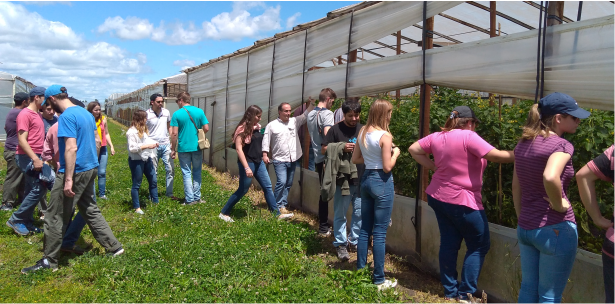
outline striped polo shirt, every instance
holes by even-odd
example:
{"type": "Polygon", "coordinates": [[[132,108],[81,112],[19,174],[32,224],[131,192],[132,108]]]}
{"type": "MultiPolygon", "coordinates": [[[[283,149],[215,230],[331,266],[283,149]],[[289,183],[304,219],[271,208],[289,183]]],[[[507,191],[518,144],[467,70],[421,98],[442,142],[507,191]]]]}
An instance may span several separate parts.
{"type": "MultiPolygon", "coordinates": [[[[568,208],[567,213],[561,213],[550,208],[549,202],[543,198],[547,197],[543,182],[543,174],[548,160],[551,155],[556,152],[564,152],[573,155],[574,151],[573,145],[565,139],[556,135],[552,135],[548,137],[538,136],[533,140],[521,140],[514,149],[515,157],[515,168],[519,181],[521,192],[521,213],[518,221],[518,225],[525,230],[530,230],[560,223],[564,221],[569,221],[575,223],[575,215],[572,207],[568,208]]],[[[573,168],[572,157],[565,166],[561,175],[562,193],[562,197],[568,199],[566,194],[570,183],[575,173],[573,168]]]]}

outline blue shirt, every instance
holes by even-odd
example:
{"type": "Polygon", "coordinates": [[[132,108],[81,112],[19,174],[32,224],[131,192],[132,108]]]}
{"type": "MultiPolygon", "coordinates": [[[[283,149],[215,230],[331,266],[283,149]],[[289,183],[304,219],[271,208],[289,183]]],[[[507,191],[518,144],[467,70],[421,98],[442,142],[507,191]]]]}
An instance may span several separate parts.
{"type": "Polygon", "coordinates": [[[175,111],[170,122],[170,126],[174,127],[178,127],[178,143],[177,152],[194,152],[199,150],[198,143],[198,133],[197,128],[201,129],[203,125],[207,125],[209,123],[202,109],[188,105],[187,105],[182,108],[175,111]],[[190,118],[191,116],[194,121],[194,124],[190,118]],[[186,110],[190,113],[190,117],[188,114],[186,110]]]}
{"type": "Polygon", "coordinates": [[[60,116],[58,122],[58,140],[60,164],[59,172],[65,173],[65,138],[76,138],[77,144],[77,149],[75,169],[75,173],[84,172],[98,167],[98,157],[96,148],[95,133],[97,129],[93,115],[83,108],[78,106],[74,106],[66,109],[60,116]]]}

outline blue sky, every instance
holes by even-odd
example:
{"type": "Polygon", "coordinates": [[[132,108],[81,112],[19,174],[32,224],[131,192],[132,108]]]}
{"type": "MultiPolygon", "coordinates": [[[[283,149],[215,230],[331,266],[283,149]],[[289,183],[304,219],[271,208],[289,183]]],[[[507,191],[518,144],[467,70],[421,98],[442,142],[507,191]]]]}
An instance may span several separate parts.
{"type": "Polygon", "coordinates": [[[102,101],[112,93],[127,93],[166,77],[178,74],[182,68],[193,66],[253,44],[256,40],[269,37],[278,32],[285,31],[296,25],[325,17],[327,12],[358,2],[246,2],[165,2],[0,2],[0,70],[22,77],[38,85],[47,86],[56,83],[65,85],[74,97],[90,101],[96,99],[102,101]]]}

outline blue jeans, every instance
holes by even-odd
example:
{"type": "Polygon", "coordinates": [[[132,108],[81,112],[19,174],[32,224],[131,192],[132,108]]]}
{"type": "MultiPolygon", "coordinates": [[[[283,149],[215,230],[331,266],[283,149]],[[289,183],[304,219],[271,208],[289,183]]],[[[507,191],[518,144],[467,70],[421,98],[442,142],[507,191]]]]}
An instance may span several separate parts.
{"type": "MultiPolygon", "coordinates": [[[[273,212],[275,215],[279,215],[279,210],[276,204],[275,198],[272,190],[272,186],[265,163],[262,161],[259,163],[248,162],[248,165],[252,171],[254,176],[263,190],[264,194],[269,210],[273,212]]],[[[239,172],[239,187],[231,196],[223,208],[221,213],[229,216],[233,208],[248,191],[252,182],[252,178],[247,177],[245,170],[240,162],[238,162],[239,172]]]]}
{"type": "Polygon", "coordinates": [[[166,196],[169,197],[173,196],[173,191],[174,171],[173,165],[174,163],[171,157],[171,148],[170,143],[166,145],[162,145],[157,148],[157,157],[154,161],[154,167],[157,171],[158,163],[158,159],[162,159],[163,163],[165,167],[166,177],[166,196]]]}
{"type": "Polygon", "coordinates": [[[276,184],[274,190],[274,194],[277,204],[278,208],[286,208],[288,204],[288,200],[287,199],[289,191],[293,183],[294,175],[296,167],[296,162],[284,162],[273,160],[274,169],[276,174],[277,178],[276,184]]]}
{"type": "Polygon", "coordinates": [[[603,252],[602,254],[603,268],[603,272],[605,291],[605,303],[614,303],[614,268],[615,266],[614,259],[603,252]]]}
{"type": "Polygon", "coordinates": [[[147,161],[140,160],[134,160],[129,157],[128,159],[129,167],[131,171],[132,181],[131,195],[133,207],[135,209],[140,208],[139,199],[139,191],[142,181],[144,174],[148,180],[149,188],[149,194],[151,199],[153,203],[159,203],[158,196],[156,173],[154,168],[153,159],[149,157],[147,161]]]}
{"type": "Polygon", "coordinates": [[[82,231],[86,225],[85,221],[79,211],[69,224],[63,238],[61,248],[73,248],[73,247],[79,238],[82,231]]]}
{"type": "Polygon", "coordinates": [[[315,171],[315,157],[314,150],[310,148],[309,151],[309,156],[308,154],[309,159],[309,163],[308,168],[310,171],[315,171]]]}
{"type": "Polygon", "coordinates": [[[201,197],[201,183],[202,179],[201,175],[202,167],[202,150],[198,150],[193,152],[179,152],[178,155],[180,166],[182,171],[185,196],[185,202],[190,203],[196,201],[200,201],[201,197]]]}
{"type": "Polygon", "coordinates": [[[373,235],[373,256],[374,264],[373,283],[378,285],[385,281],[384,271],[385,253],[385,246],[386,236],[393,207],[394,197],[394,188],[392,172],[386,173],[381,169],[375,170],[367,169],[361,180],[361,205],[362,223],[360,231],[357,252],[357,269],[365,268],[367,260],[368,242],[369,237],[373,235]]]}
{"type": "MultiPolygon", "coordinates": [[[[29,164],[33,162],[29,156],[25,154],[16,154],[15,159],[17,164],[24,174],[24,193],[26,194],[18,210],[13,213],[10,218],[10,221],[23,224],[30,229],[32,226],[34,221],[33,216],[34,210],[41,199],[41,198],[45,196],[47,189],[40,181],[37,173],[35,177],[30,174],[25,172],[29,164]]],[[[36,156],[40,158],[40,154],[36,156]]]]}
{"type": "Polygon", "coordinates": [[[486,255],[490,248],[490,237],[488,221],[484,210],[475,210],[468,207],[442,202],[428,195],[428,203],[434,211],[437,219],[440,232],[440,244],[439,255],[440,277],[444,290],[445,297],[467,299],[467,293],[474,294],[477,289],[477,281],[486,255]],[[461,246],[462,240],[465,240],[467,251],[464,260],[461,276],[461,282],[458,282],[457,262],[458,252],[461,246]]]}
{"type": "Polygon", "coordinates": [[[526,230],[520,227],[516,228],[520,250],[521,260],[522,279],[518,303],[559,303],[573,266],[576,256],[578,240],[577,225],[571,222],[566,221],[560,223],[530,230],[526,230]]]}
{"type": "Polygon", "coordinates": [[[99,163],[98,172],[98,189],[99,187],[98,196],[100,197],[105,196],[106,192],[106,172],[108,160],[108,153],[107,148],[108,147],[105,146],[101,147],[100,152],[98,159],[99,163]]]}
{"type": "Polygon", "coordinates": [[[335,242],[334,240],[333,244],[335,247],[344,246],[348,243],[355,245],[358,243],[358,240],[362,222],[361,215],[361,198],[358,197],[359,187],[352,184],[350,186],[350,195],[342,196],[341,186],[336,186],[336,190],[334,198],[334,226],[333,224],[335,242]],[[350,235],[347,239],[347,228],[346,230],[347,221],[346,216],[348,208],[352,203],[353,211],[351,221],[351,226],[350,235]]]}

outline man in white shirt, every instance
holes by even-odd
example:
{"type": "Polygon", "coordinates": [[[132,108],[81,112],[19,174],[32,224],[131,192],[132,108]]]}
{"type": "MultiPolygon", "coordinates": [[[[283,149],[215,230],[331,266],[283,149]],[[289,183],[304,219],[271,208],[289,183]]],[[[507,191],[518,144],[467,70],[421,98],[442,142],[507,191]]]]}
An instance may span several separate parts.
{"type": "MultiPolygon", "coordinates": [[[[320,92],[318,105],[307,117],[307,123],[311,141],[311,147],[314,151],[315,159],[315,167],[317,172],[318,172],[320,183],[322,183],[323,177],[325,156],[321,150],[321,145],[324,140],[327,133],[334,124],[334,114],[330,109],[337,97],[334,91],[329,88],[325,88],[320,92]]],[[[322,200],[319,195],[319,211],[318,215],[319,219],[319,228],[318,233],[322,235],[326,235],[330,234],[330,226],[328,223],[328,202],[322,200]]]]}
{"type": "Polygon", "coordinates": [[[150,100],[151,108],[146,111],[147,115],[146,125],[148,129],[150,138],[159,143],[154,156],[154,169],[157,170],[158,160],[162,158],[166,173],[166,196],[175,200],[177,199],[173,196],[174,162],[171,156],[171,148],[169,136],[170,132],[170,124],[171,118],[170,113],[167,109],[163,108],[163,96],[158,93],[155,94],[151,95],[150,100]]]}
{"type": "Polygon", "coordinates": [[[289,191],[293,183],[293,179],[296,166],[296,162],[302,155],[301,145],[299,140],[298,133],[299,128],[306,123],[308,113],[314,109],[313,99],[309,98],[308,101],[309,106],[303,114],[297,117],[290,117],[292,112],[290,104],[286,103],[280,104],[278,108],[279,114],[279,118],[270,122],[266,127],[263,139],[263,144],[262,148],[263,156],[263,161],[268,164],[273,163],[277,178],[274,193],[278,207],[281,213],[288,213],[286,207],[288,203],[287,199],[289,191]],[[272,161],[268,158],[270,153],[272,161]]]}

